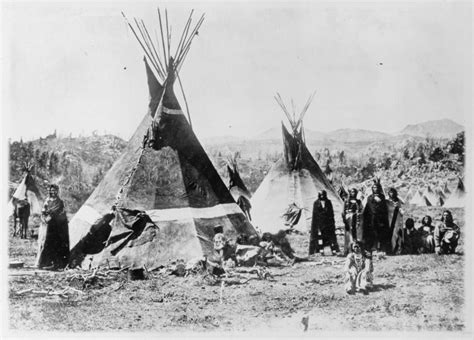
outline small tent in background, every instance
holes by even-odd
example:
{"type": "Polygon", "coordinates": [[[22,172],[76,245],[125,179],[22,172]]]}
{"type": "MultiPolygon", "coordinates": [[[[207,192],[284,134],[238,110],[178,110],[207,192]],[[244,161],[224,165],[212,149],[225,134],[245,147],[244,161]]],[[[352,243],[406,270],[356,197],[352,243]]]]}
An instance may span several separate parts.
{"type": "Polygon", "coordinates": [[[292,130],[288,131],[282,121],[283,155],[272,167],[254,194],[251,200],[253,212],[253,222],[255,226],[264,232],[275,233],[282,229],[293,228],[303,232],[308,232],[311,228],[313,204],[318,197],[318,193],[325,190],[328,198],[332,201],[337,226],[342,226],[342,218],[343,202],[334,188],[306,147],[304,136],[303,120],[314,95],[309,98],[301,113],[297,117],[296,112],[290,113],[278,93],[275,98],[285,114],[292,130]]]}
{"type": "Polygon", "coordinates": [[[27,200],[30,205],[30,215],[37,214],[41,214],[42,206],[42,196],[31,173],[32,167],[27,165],[25,168],[25,173],[21,181],[16,188],[13,194],[11,199],[8,204],[8,214],[11,216],[13,213],[14,206],[16,201],[27,200]]]}
{"type": "Polygon", "coordinates": [[[437,199],[436,204],[438,206],[443,206],[446,199],[446,195],[444,193],[442,188],[440,187],[435,190],[434,191],[436,195],[437,199]]]}
{"type": "Polygon", "coordinates": [[[465,191],[463,182],[461,178],[459,178],[457,187],[453,193],[447,198],[444,204],[444,207],[449,208],[465,207],[465,191]]]}
{"type": "Polygon", "coordinates": [[[251,220],[251,205],[250,200],[251,198],[251,194],[239,174],[237,162],[239,154],[236,152],[233,156],[229,157],[228,160],[227,169],[229,177],[229,190],[232,196],[236,202],[242,210],[246,215],[249,220],[251,220]]]}
{"type": "Polygon", "coordinates": [[[421,190],[417,190],[412,198],[409,202],[409,204],[422,207],[427,206],[432,206],[432,203],[419,191],[421,190]]]}
{"type": "Polygon", "coordinates": [[[410,201],[413,197],[416,191],[415,187],[414,186],[410,186],[404,198],[405,203],[406,202],[410,202],[410,201]]]}
{"type": "Polygon", "coordinates": [[[447,198],[451,192],[448,186],[448,184],[449,183],[445,182],[443,188],[443,193],[444,193],[447,198]]]}
{"type": "Polygon", "coordinates": [[[128,24],[145,52],[145,66],[150,96],[149,109],[124,151],[70,222],[71,266],[79,265],[95,267],[112,263],[122,266],[154,268],[177,259],[188,260],[213,254],[213,238],[217,229],[222,229],[225,236],[235,238],[241,234],[248,236],[257,235],[255,230],[235,202],[193,131],[182,110],[173,89],[178,73],[203,20],[203,15],[192,29],[192,11],[182,33],[175,55],[171,56],[168,16],[162,28],[161,12],[158,8],[162,40],[161,49],[165,58],[161,59],[156,52],[159,43],[151,40],[143,21],[135,21],[137,27],[128,24]]]}
{"type": "Polygon", "coordinates": [[[428,185],[423,193],[423,196],[430,202],[431,206],[433,206],[437,205],[438,199],[437,195],[435,194],[430,185],[428,185]]]}

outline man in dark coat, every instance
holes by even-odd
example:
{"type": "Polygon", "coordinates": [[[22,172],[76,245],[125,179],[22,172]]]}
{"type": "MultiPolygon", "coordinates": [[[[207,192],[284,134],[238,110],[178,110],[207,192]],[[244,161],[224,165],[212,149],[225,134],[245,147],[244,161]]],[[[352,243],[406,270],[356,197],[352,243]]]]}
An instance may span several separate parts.
{"type": "Polygon", "coordinates": [[[368,251],[375,247],[379,251],[383,251],[391,255],[391,232],[389,223],[387,203],[380,184],[375,182],[372,188],[372,194],[368,196],[366,204],[363,213],[363,225],[361,238],[366,246],[368,251]]]}
{"type": "Polygon", "coordinates": [[[333,252],[338,252],[339,249],[335,232],[335,226],[334,213],[332,203],[327,197],[327,193],[324,190],[318,194],[318,198],[314,203],[313,208],[311,230],[309,255],[319,251],[319,233],[321,234],[320,238],[322,239],[322,249],[326,246],[330,246],[333,252]]]}

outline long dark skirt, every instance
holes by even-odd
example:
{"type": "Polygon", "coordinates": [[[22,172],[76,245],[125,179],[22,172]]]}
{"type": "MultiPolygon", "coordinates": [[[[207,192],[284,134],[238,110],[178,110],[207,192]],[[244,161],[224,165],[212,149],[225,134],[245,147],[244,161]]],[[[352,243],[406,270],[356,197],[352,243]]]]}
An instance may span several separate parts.
{"type": "Polygon", "coordinates": [[[344,250],[344,255],[347,255],[350,251],[350,245],[354,242],[358,240],[357,231],[358,233],[357,227],[358,229],[357,220],[357,215],[354,213],[347,213],[345,216],[345,229],[344,250]]]}
{"type": "Polygon", "coordinates": [[[62,214],[52,219],[47,223],[42,223],[40,227],[38,239],[39,247],[38,253],[36,261],[36,266],[40,268],[53,266],[55,268],[63,268],[68,264],[69,258],[69,240],[68,223],[66,215],[62,214]]]}

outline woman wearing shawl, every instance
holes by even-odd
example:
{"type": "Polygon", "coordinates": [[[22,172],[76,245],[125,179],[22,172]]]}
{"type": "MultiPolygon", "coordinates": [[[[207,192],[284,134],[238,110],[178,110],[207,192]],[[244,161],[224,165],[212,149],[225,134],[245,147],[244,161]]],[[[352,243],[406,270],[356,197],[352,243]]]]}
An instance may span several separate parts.
{"type": "Polygon", "coordinates": [[[366,205],[365,205],[363,213],[363,235],[358,239],[363,241],[368,251],[371,251],[374,246],[379,251],[385,252],[390,255],[391,251],[391,232],[389,223],[387,203],[379,181],[374,181],[372,188],[372,194],[368,196],[366,205]]]}
{"type": "Polygon", "coordinates": [[[435,249],[434,232],[435,227],[432,224],[432,220],[431,216],[427,215],[422,218],[422,224],[418,231],[420,235],[420,246],[419,253],[434,253],[435,249]]]}
{"type": "Polygon", "coordinates": [[[344,223],[345,227],[345,232],[344,255],[346,255],[349,253],[350,244],[357,240],[357,233],[360,228],[362,205],[361,201],[357,197],[358,192],[356,188],[352,188],[349,192],[349,197],[345,200],[344,205],[344,209],[342,215],[342,219],[344,223]]]}
{"type": "Polygon", "coordinates": [[[394,254],[401,254],[402,250],[403,238],[403,212],[401,208],[402,202],[398,196],[398,191],[394,188],[390,188],[388,192],[387,208],[388,210],[389,221],[391,240],[391,252],[394,254]]]}
{"type": "Polygon", "coordinates": [[[52,184],[47,191],[49,196],[45,201],[42,212],[42,223],[40,227],[38,240],[39,248],[36,263],[37,268],[55,268],[53,269],[63,268],[67,265],[69,258],[69,240],[68,223],[63,201],[58,196],[59,186],[52,184]]]}

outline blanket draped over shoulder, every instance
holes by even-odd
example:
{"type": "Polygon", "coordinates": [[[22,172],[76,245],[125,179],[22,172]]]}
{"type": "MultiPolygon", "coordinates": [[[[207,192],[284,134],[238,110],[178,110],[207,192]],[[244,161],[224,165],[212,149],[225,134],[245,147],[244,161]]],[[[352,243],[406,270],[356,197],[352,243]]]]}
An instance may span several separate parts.
{"type": "Polygon", "coordinates": [[[42,224],[41,224],[38,237],[39,249],[36,261],[36,266],[39,268],[53,266],[59,268],[63,268],[68,264],[69,258],[69,237],[68,222],[63,201],[59,198],[48,198],[44,204],[42,214],[42,224]]]}

